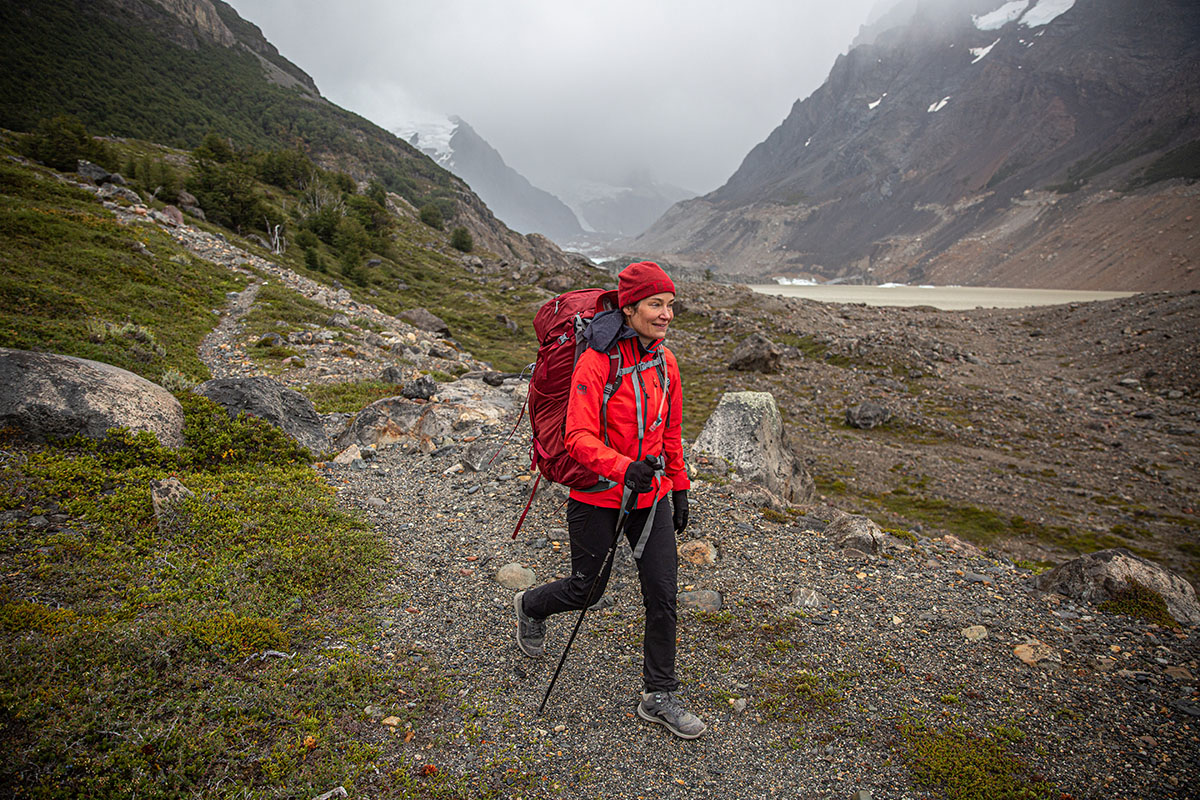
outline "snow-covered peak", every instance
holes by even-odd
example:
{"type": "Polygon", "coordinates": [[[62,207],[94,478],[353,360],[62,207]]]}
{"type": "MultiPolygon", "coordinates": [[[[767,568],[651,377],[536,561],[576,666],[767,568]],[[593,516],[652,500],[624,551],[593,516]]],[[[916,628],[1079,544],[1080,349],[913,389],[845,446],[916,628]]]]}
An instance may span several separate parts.
{"type": "Polygon", "coordinates": [[[1031,7],[1030,0],[1009,0],[995,10],[986,14],[972,17],[975,27],[983,31],[997,30],[1014,21],[1018,21],[1021,26],[1032,28],[1046,25],[1073,7],[1075,0],[1039,0],[1031,7]]]}
{"type": "Polygon", "coordinates": [[[452,162],[454,153],[450,143],[461,121],[457,116],[441,119],[429,119],[403,124],[392,130],[395,134],[434,159],[440,166],[446,166],[452,162]]]}
{"type": "Polygon", "coordinates": [[[976,28],[985,31],[996,30],[1017,19],[1025,12],[1030,0],[1011,0],[992,12],[979,16],[971,16],[976,28]]]}
{"type": "Polygon", "coordinates": [[[1033,28],[1046,25],[1073,7],[1075,0],[1039,0],[1038,4],[1023,15],[1019,21],[1022,26],[1033,28]]]}

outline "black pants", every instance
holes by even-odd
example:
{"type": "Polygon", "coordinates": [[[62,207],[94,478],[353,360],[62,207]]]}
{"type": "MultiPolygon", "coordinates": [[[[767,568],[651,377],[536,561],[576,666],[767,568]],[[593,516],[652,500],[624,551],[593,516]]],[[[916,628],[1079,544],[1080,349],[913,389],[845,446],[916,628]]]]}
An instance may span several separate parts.
{"type": "MultiPolygon", "coordinates": [[[[646,618],[643,646],[644,653],[643,678],[645,692],[673,691],[679,688],[675,673],[676,633],[677,556],[670,503],[665,498],[659,501],[649,538],[637,565],[646,618]]],[[[598,507],[571,498],[567,512],[573,572],[569,577],[528,590],[522,599],[525,613],[537,619],[583,608],[596,575],[600,575],[592,596],[593,603],[601,597],[609,579],[608,569],[601,574],[620,513],[620,509],[598,507]]],[[[632,511],[625,527],[625,534],[632,548],[641,534],[650,509],[632,511]]]]}

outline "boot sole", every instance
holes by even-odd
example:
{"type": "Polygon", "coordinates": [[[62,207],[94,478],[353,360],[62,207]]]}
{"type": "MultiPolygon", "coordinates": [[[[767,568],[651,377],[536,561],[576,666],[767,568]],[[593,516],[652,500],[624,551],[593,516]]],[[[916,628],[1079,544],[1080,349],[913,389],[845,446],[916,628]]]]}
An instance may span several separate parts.
{"type": "Polygon", "coordinates": [[[638,716],[644,720],[664,726],[674,735],[681,739],[690,740],[698,738],[706,732],[708,726],[704,725],[699,732],[691,734],[685,733],[676,728],[662,718],[654,716],[643,710],[641,703],[639,702],[637,708],[638,716]]]}
{"type": "Polygon", "coordinates": [[[518,648],[523,654],[532,659],[537,659],[544,658],[544,647],[540,650],[531,652],[523,642],[520,636],[520,619],[522,612],[519,604],[524,592],[514,594],[513,603],[514,610],[517,614],[516,641],[518,648]]]}

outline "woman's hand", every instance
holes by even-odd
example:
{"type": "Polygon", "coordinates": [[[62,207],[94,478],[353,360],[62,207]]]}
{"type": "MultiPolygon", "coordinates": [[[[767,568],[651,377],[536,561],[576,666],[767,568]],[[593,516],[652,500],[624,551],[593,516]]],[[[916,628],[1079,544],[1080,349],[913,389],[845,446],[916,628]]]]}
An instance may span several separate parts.
{"type": "Polygon", "coordinates": [[[673,516],[673,523],[674,529],[677,534],[683,531],[688,525],[689,510],[687,492],[686,490],[680,490],[672,493],[673,516]]]}
{"type": "Polygon", "coordinates": [[[640,461],[632,462],[627,469],[624,478],[624,484],[635,493],[640,494],[650,491],[653,487],[653,479],[657,464],[650,456],[640,461]]]}

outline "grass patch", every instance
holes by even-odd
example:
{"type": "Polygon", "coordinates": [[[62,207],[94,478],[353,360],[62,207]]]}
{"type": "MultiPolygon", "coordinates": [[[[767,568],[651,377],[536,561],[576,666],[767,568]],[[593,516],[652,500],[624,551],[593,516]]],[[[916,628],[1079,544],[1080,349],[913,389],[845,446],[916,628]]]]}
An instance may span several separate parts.
{"type": "Polygon", "coordinates": [[[394,383],[379,381],[361,381],[313,385],[303,390],[319,413],[356,413],[371,403],[383,398],[400,395],[400,387],[394,383]]]}
{"type": "Polygon", "coordinates": [[[1163,597],[1157,591],[1132,579],[1128,579],[1125,586],[1113,593],[1111,598],[1098,605],[1099,609],[1110,613],[1124,615],[1169,628],[1180,628],[1179,624],[1170,613],[1163,597]]]}
{"type": "Polygon", "coordinates": [[[842,676],[822,676],[806,669],[793,672],[782,672],[760,675],[760,692],[756,705],[765,718],[802,725],[808,717],[818,713],[829,713],[843,698],[840,685],[844,683],[842,676]]]}
{"type": "Polygon", "coordinates": [[[37,349],[101,361],[155,380],[171,369],[198,381],[210,375],[196,353],[201,339],[217,322],[212,310],[224,306],[226,292],[241,288],[242,281],[223,268],[190,256],[156,225],[120,225],[90,194],[61,183],[46,169],[22,166],[0,158],[0,340],[0,346],[26,350],[37,349]]]}
{"type": "Polygon", "coordinates": [[[903,724],[900,730],[910,773],[916,782],[948,800],[1052,800],[1060,795],[1054,786],[1030,774],[1026,766],[1008,751],[1009,740],[1003,736],[981,737],[957,726],[941,731],[931,730],[920,724],[903,724]]]}
{"type": "Polygon", "coordinates": [[[54,532],[38,531],[11,520],[0,531],[0,563],[7,578],[0,594],[0,721],[8,748],[0,788],[6,796],[55,797],[314,796],[334,785],[381,787],[378,724],[363,719],[362,708],[372,703],[412,721],[440,712],[449,694],[435,664],[415,653],[396,660],[325,648],[330,638],[355,643],[379,628],[367,610],[385,554],[384,544],[366,525],[336,509],[332,490],[308,467],[309,454],[263,422],[244,416],[234,420],[204,397],[181,396],[187,416],[184,448],[170,452],[149,435],[115,431],[99,441],[78,438],[42,447],[9,446],[0,480],[0,509],[67,518],[54,532]],[[195,494],[160,521],[152,511],[149,483],[173,474],[195,494]]]}

